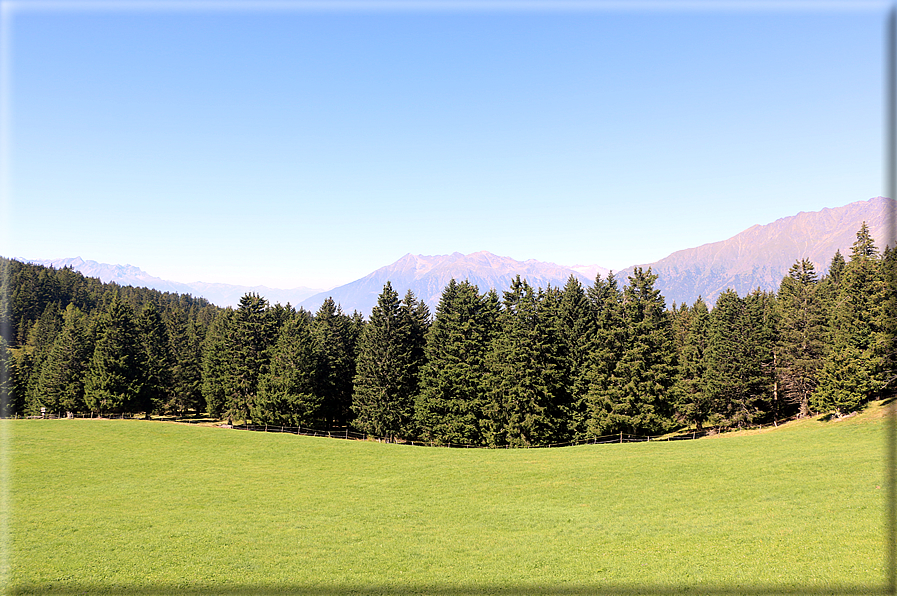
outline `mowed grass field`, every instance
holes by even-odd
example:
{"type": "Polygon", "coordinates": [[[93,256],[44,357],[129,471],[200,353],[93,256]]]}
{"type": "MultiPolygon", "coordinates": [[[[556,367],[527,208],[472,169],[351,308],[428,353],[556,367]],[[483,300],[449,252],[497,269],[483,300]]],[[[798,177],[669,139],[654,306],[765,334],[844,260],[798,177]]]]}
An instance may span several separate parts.
{"type": "Polygon", "coordinates": [[[549,594],[871,594],[883,592],[885,573],[885,423],[877,403],[866,412],[838,422],[803,421],[775,429],[687,441],[508,450],[426,448],[140,421],[66,420],[5,421],[10,465],[9,573],[6,593],[211,594],[549,594]]]}

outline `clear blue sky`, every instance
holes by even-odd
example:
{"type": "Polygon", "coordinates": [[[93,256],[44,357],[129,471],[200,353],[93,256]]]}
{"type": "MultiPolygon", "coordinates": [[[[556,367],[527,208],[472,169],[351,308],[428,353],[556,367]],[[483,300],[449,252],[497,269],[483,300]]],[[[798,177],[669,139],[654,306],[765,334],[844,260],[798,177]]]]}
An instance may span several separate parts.
{"type": "Polygon", "coordinates": [[[857,9],[711,3],[706,10],[679,4],[623,10],[598,2],[567,11],[522,5],[475,11],[456,4],[439,11],[427,2],[325,11],[286,2],[259,11],[244,5],[169,4],[153,11],[140,4],[21,3],[4,2],[4,83],[6,170],[1,255],[32,259],[74,257],[134,265],[165,279],[326,288],[352,281],[404,255],[486,251],[515,258],[620,268],[659,259],[676,250],[725,239],[756,223],[885,195],[883,167],[884,3],[857,9]]]}

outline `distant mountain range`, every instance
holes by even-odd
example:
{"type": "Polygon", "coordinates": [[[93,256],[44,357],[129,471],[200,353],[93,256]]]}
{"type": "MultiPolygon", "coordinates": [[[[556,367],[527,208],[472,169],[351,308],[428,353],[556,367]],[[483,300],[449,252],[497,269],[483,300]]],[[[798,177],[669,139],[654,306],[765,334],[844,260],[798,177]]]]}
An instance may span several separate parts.
{"type": "MultiPolygon", "coordinates": [[[[836,208],[827,208],[814,212],[804,212],[764,225],[755,225],[729,239],[675,252],[657,262],[641,265],[659,276],[656,285],[666,299],[668,307],[674,302],[691,304],[701,295],[711,306],[726,288],[735,289],[741,297],[758,288],[769,291],[777,291],[781,281],[795,261],[806,258],[813,262],[818,273],[826,272],[833,256],[838,249],[847,260],[861,223],[866,222],[879,250],[889,244],[894,247],[892,226],[895,200],[883,197],[878,197],[865,201],[860,201],[836,208]]],[[[625,280],[635,266],[619,271],[618,276],[625,280]]]]}
{"type": "Polygon", "coordinates": [[[106,283],[116,283],[123,286],[146,287],[161,291],[202,297],[219,306],[236,306],[242,296],[249,292],[253,292],[265,297],[271,303],[291,304],[296,305],[301,301],[322,291],[320,288],[299,287],[285,290],[260,286],[245,286],[216,283],[196,282],[186,283],[170,281],[155,277],[132,265],[111,265],[77,257],[48,260],[28,260],[27,262],[57,268],[70,267],[88,277],[95,277],[106,283]]]}
{"type": "Polygon", "coordinates": [[[466,279],[484,291],[494,287],[500,291],[508,288],[516,275],[520,275],[535,287],[563,286],[572,274],[586,285],[591,285],[597,272],[607,275],[608,270],[598,266],[578,266],[573,268],[535,260],[520,261],[482,251],[466,255],[456,252],[449,255],[428,256],[407,254],[392,264],[381,268],[358,280],[311,297],[299,304],[310,310],[316,310],[327,297],[331,297],[342,306],[343,310],[350,313],[355,309],[368,316],[387,280],[402,297],[410,288],[417,297],[424,300],[434,313],[444,288],[451,279],[461,280],[466,279]]]}
{"type": "MultiPolygon", "coordinates": [[[[674,302],[692,304],[700,295],[711,307],[720,294],[730,287],[743,296],[757,288],[776,292],[781,281],[795,261],[806,258],[812,261],[820,274],[826,271],[833,255],[840,249],[846,259],[862,222],[866,222],[880,250],[886,245],[895,201],[882,196],[836,208],[827,208],[817,212],[804,212],[764,225],[755,225],[727,240],[675,252],[660,261],[638,265],[645,269],[649,267],[659,276],[655,286],[661,291],[670,307],[674,302]]],[[[519,274],[534,286],[563,286],[572,274],[585,285],[591,285],[599,272],[605,279],[609,270],[596,265],[571,267],[531,260],[523,262],[485,252],[467,255],[458,253],[437,256],[407,255],[361,279],[308,298],[299,304],[311,310],[316,310],[328,295],[341,305],[345,312],[356,310],[368,316],[387,279],[401,297],[409,289],[428,303],[434,313],[443,288],[451,278],[467,279],[484,291],[490,288],[507,289],[515,275],[519,274]]],[[[625,285],[635,265],[614,274],[621,286],[625,285]]]]}
{"type": "MultiPolygon", "coordinates": [[[[720,294],[731,286],[742,296],[757,288],[774,292],[794,261],[806,258],[814,263],[818,272],[824,273],[837,249],[847,258],[861,223],[866,222],[880,250],[888,243],[895,202],[890,198],[878,197],[840,207],[800,213],[765,225],[755,225],[729,239],[675,252],[660,261],[638,265],[659,275],[657,286],[670,306],[674,302],[691,304],[701,295],[711,306],[720,294]]],[[[332,297],[348,313],[357,310],[368,317],[387,280],[402,297],[409,288],[435,312],[443,289],[450,279],[467,279],[484,291],[493,288],[503,292],[518,273],[535,287],[563,286],[571,275],[590,286],[598,273],[605,279],[609,270],[597,265],[578,265],[571,267],[533,260],[519,261],[482,251],[477,253],[428,256],[407,254],[394,263],[379,269],[360,279],[328,291],[303,287],[286,290],[257,286],[243,286],[199,282],[185,283],[162,280],[130,265],[107,265],[79,258],[33,261],[28,262],[59,268],[69,266],[87,276],[124,285],[148,287],[163,291],[201,296],[220,306],[235,306],[246,292],[256,292],[272,303],[291,304],[316,311],[327,297],[332,297]]],[[[622,287],[633,270],[634,266],[614,273],[622,287]]]]}

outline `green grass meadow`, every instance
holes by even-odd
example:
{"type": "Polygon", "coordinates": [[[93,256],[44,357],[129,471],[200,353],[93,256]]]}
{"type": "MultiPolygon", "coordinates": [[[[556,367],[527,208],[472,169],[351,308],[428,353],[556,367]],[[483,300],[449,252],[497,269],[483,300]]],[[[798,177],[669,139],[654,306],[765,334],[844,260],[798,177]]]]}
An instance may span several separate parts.
{"type": "Polygon", "coordinates": [[[686,441],[507,450],[429,448],[233,430],[148,421],[64,420],[4,421],[9,465],[8,575],[5,593],[14,594],[411,594],[843,594],[882,594],[885,581],[885,424],[878,404],[867,412],[838,422],[802,421],[778,429],[686,441]]]}

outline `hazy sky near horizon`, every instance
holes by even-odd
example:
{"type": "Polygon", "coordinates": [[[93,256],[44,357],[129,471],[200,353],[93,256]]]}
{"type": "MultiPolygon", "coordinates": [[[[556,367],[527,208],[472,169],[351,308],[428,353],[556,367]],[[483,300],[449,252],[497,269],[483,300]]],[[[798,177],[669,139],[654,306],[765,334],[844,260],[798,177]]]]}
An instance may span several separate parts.
{"type": "Polygon", "coordinates": [[[587,3],[561,10],[517,3],[476,10],[461,4],[354,4],[328,10],[290,1],[252,10],[249,4],[169,4],[150,10],[143,4],[3,2],[4,42],[5,172],[1,255],[29,259],[75,257],[138,267],[169,280],[328,288],[352,281],[409,253],[430,255],[485,250],[508,257],[614,268],[655,261],[674,251],[727,238],[753,225],[886,194],[883,156],[885,3],[824,8],[817,4],[675,4],[620,9],[618,4],[587,3]]]}

